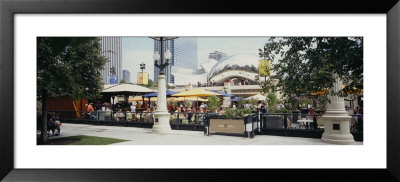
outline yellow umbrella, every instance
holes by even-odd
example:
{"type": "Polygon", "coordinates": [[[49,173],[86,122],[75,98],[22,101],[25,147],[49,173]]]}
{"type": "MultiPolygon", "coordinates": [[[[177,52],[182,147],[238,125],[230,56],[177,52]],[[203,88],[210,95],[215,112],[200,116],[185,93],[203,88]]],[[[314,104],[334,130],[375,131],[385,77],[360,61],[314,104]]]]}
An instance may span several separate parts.
{"type": "MultiPolygon", "coordinates": [[[[132,99],[130,99],[131,102],[136,101],[143,101],[143,98],[140,96],[136,96],[132,99]]],[[[151,96],[150,101],[157,101],[157,97],[152,97],[151,96]]],[[[148,98],[146,98],[145,101],[148,101],[148,98]]]]}
{"type": "Polygon", "coordinates": [[[186,100],[191,101],[208,101],[208,99],[205,99],[197,97],[171,97],[166,99],[169,101],[182,101],[186,100]]]}
{"type": "Polygon", "coordinates": [[[216,95],[222,95],[214,92],[208,91],[201,89],[195,88],[197,89],[188,90],[190,91],[184,91],[173,95],[171,96],[178,97],[190,97],[194,96],[201,97],[206,97],[216,95]]]}

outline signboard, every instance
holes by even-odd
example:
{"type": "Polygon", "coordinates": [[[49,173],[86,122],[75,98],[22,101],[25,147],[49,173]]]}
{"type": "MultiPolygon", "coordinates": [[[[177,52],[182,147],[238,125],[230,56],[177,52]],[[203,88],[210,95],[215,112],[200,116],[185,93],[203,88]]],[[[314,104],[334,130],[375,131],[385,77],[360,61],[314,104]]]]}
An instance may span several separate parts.
{"type": "Polygon", "coordinates": [[[118,84],[118,76],[112,75],[114,76],[110,76],[110,84],[118,84]]]}
{"type": "Polygon", "coordinates": [[[245,128],[243,119],[210,119],[210,133],[227,133],[240,134],[244,134],[245,128]]]}
{"type": "Polygon", "coordinates": [[[148,83],[148,73],[146,72],[138,72],[137,75],[137,84],[147,85],[148,83]]]}
{"type": "Polygon", "coordinates": [[[271,61],[269,60],[262,59],[260,60],[259,61],[259,75],[262,76],[271,76],[271,61]]]}

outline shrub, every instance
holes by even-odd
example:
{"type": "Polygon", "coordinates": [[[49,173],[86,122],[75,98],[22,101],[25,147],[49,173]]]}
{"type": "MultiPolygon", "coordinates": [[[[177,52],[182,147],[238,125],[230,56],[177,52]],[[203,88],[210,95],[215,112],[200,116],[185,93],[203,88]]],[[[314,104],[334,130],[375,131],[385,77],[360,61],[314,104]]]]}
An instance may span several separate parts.
{"type": "Polygon", "coordinates": [[[234,118],[243,117],[247,114],[251,114],[252,112],[252,110],[250,109],[227,109],[224,114],[224,117],[229,118],[234,118]]]}

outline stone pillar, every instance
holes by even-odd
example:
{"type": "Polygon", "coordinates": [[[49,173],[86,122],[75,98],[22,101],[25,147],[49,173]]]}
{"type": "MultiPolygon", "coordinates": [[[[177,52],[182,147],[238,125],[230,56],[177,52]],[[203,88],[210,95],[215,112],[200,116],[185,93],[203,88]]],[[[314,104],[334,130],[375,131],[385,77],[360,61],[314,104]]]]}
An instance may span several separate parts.
{"type": "MultiPolygon", "coordinates": [[[[326,143],[341,144],[354,144],[354,138],[350,131],[350,122],[351,116],[349,116],[345,109],[344,99],[343,97],[335,96],[328,95],[330,102],[327,107],[326,115],[322,116],[324,123],[324,132],[321,139],[326,143]]],[[[335,73],[334,76],[336,80],[332,89],[337,93],[342,87],[342,82],[338,76],[335,73]]]]}
{"type": "MultiPolygon", "coordinates": [[[[230,97],[223,97],[223,105],[221,105],[225,108],[229,108],[231,104],[230,97]]],[[[226,91],[226,93],[230,94],[231,92],[230,87],[230,83],[228,82],[224,82],[224,91],[226,91]]]]}
{"type": "Polygon", "coordinates": [[[167,133],[171,132],[171,127],[169,123],[169,119],[170,113],[169,114],[167,109],[166,94],[166,90],[165,75],[159,75],[158,78],[158,90],[157,105],[157,109],[154,114],[155,118],[158,118],[158,122],[154,122],[154,124],[152,130],[155,133],[167,133]]]}

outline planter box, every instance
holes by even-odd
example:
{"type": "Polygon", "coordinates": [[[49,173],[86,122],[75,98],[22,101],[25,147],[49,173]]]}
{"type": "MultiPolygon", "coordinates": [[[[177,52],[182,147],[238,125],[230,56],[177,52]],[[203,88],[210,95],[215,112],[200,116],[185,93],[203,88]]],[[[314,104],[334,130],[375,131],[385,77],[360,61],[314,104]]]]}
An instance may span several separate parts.
{"type": "Polygon", "coordinates": [[[204,131],[205,135],[218,134],[237,136],[243,136],[251,138],[253,138],[257,124],[257,115],[253,114],[242,118],[226,118],[222,116],[216,115],[210,115],[206,116],[205,129],[204,131]]]}

